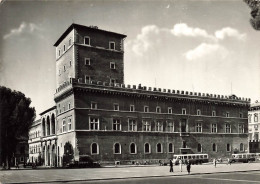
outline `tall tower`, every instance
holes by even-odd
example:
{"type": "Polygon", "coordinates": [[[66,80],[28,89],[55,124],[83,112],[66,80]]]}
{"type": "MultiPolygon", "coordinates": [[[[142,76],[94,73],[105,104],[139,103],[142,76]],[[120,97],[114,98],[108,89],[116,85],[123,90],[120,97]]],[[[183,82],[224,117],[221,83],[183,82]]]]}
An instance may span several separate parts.
{"type": "Polygon", "coordinates": [[[124,55],[123,42],[126,35],[124,35],[108,31],[98,29],[98,27],[94,26],[89,27],[81,25],[76,24],[72,24],[61,36],[54,45],[56,48],[56,89],[65,82],[69,80],[69,78],[74,78],[84,83],[88,83],[92,81],[100,81],[110,83],[124,83],[124,55]]]}

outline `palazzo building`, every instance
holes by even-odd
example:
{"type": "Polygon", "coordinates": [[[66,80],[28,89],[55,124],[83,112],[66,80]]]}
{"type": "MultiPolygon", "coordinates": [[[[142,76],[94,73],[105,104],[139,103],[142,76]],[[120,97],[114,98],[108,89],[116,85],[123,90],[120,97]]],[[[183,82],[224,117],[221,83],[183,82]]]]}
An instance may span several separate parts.
{"type": "Polygon", "coordinates": [[[249,147],[250,152],[259,153],[260,151],[259,132],[260,134],[260,118],[259,120],[260,114],[260,104],[257,100],[255,103],[251,104],[250,109],[249,107],[248,118],[249,138],[249,143],[250,149],[249,147]]]}
{"type": "Polygon", "coordinates": [[[61,36],[54,45],[56,49],[56,92],[54,96],[55,106],[40,114],[42,119],[35,122],[30,131],[33,136],[29,141],[30,153],[30,160],[35,159],[39,154],[44,165],[53,166],[64,166],[64,154],[73,155],[73,160],[78,161],[85,156],[89,156],[98,162],[105,163],[119,161],[123,163],[146,162],[155,163],[159,160],[172,158],[173,154],[202,153],[208,153],[210,158],[221,157],[229,157],[233,152],[248,152],[248,111],[250,99],[238,97],[234,95],[227,96],[148,87],[140,85],[124,85],[124,43],[125,35],[103,30],[93,26],[89,27],[73,23],[61,36]]]}

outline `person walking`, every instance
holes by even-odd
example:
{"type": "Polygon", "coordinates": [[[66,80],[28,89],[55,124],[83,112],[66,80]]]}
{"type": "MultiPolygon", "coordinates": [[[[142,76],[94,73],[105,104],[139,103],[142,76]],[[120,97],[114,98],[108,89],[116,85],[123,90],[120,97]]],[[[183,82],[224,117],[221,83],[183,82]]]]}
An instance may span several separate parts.
{"type": "Polygon", "coordinates": [[[170,162],[170,172],[173,172],[173,163],[171,159],[170,162]]]}
{"type": "Polygon", "coordinates": [[[189,160],[187,162],[187,170],[188,174],[190,174],[191,164],[189,160]]]}
{"type": "Polygon", "coordinates": [[[216,159],[213,159],[213,164],[215,167],[216,169],[216,163],[217,163],[216,159]]]}
{"type": "Polygon", "coordinates": [[[180,168],[181,173],[182,171],[182,160],[180,158],[179,162],[180,168]]]}

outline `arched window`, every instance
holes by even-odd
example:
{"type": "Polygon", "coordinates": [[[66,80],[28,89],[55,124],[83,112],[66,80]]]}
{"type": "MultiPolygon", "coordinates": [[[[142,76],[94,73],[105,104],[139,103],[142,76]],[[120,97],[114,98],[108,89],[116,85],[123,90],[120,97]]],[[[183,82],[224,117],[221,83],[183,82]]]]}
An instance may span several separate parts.
{"type": "Polygon", "coordinates": [[[150,153],[150,144],[149,143],[145,143],[144,150],[146,154],[150,153]]]}
{"type": "Polygon", "coordinates": [[[197,150],[198,152],[202,152],[202,148],[201,144],[198,144],[197,150]]]}
{"type": "Polygon", "coordinates": [[[212,147],[212,151],[215,152],[217,151],[217,147],[215,143],[213,143],[212,147]]]}
{"type": "Polygon", "coordinates": [[[162,145],[161,143],[158,143],[156,148],[157,148],[156,152],[158,153],[162,153],[163,152],[162,145]]]}
{"type": "Polygon", "coordinates": [[[170,153],[174,153],[174,147],[172,143],[169,143],[168,148],[168,152],[170,153]]]}
{"type": "Polygon", "coordinates": [[[243,152],[244,150],[244,144],[242,142],[240,145],[240,151],[243,152]]]}
{"type": "Polygon", "coordinates": [[[130,146],[130,154],[136,154],[137,153],[136,148],[136,144],[135,143],[131,143],[130,146]]]}
{"type": "Polygon", "coordinates": [[[121,145],[119,143],[115,143],[114,146],[114,154],[121,154],[121,145]]]}
{"type": "Polygon", "coordinates": [[[99,148],[97,143],[92,143],[91,148],[91,154],[99,154],[99,148]]]}

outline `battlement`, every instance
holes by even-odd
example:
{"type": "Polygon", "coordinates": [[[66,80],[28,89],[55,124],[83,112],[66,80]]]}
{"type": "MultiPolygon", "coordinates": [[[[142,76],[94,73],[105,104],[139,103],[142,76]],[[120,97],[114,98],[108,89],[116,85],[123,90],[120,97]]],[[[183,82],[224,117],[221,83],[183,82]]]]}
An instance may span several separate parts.
{"type": "Polygon", "coordinates": [[[70,78],[70,80],[65,82],[57,89],[56,88],[56,92],[55,96],[56,96],[63,91],[65,90],[63,89],[71,88],[76,85],[93,87],[94,88],[98,87],[99,88],[109,88],[109,89],[128,92],[143,93],[158,95],[164,95],[166,94],[177,97],[195,98],[204,99],[215,100],[230,101],[235,102],[250,103],[251,99],[250,98],[238,97],[234,94],[230,95],[225,95],[213,94],[197,92],[191,92],[182,90],[178,90],[161,88],[142,86],[141,84],[137,85],[130,85],[115,83],[110,83],[99,81],[90,81],[89,83],[85,83],[81,80],[83,79],[78,79],[70,78]]]}

